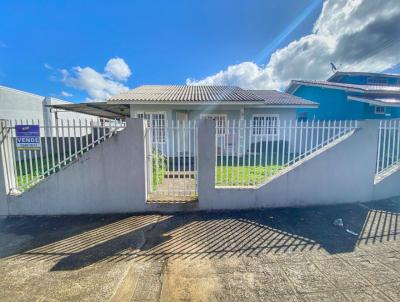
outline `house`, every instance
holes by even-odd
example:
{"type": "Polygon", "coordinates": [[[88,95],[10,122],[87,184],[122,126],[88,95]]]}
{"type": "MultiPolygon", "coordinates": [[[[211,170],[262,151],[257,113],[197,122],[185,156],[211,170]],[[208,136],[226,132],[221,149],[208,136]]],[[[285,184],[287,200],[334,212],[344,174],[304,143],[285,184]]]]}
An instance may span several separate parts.
{"type": "Polygon", "coordinates": [[[56,98],[43,96],[27,92],[4,86],[0,86],[0,119],[14,121],[18,123],[38,123],[42,125],[48,125],[52,124],[54,125],[57,119],[77,119],[92,118],[94,117],[73,112],[67,112],[64,110],[53,111],[48,107],[52,105],[69,104],[73,103],[65,101],[56,98]]]}
{"type": "Polygon", "coordinates": [[[334,73],[327,81],[305,80],[293,80],[285,91],[290,94],[319,103],[319,107],[314,109],[302,108],[297,111],[299,119],[305,120],[310,119],[340,120],[359,119],[373,119],[396,118],[400,117],[400,75],[375,73],[357,72],[339,72],[334,73]]]}
{"type": "Polygon", "coordinates": [[[145,85],[111,97],[107,102],[102,102],[61,105],[53,105],[52,108],[69,110],[111,118],[137,117],[148,119],[152,125],[164,125],[165,121],[192,121],[204,118],[211,118],[216,120],[218,125],[223,126],[229,120],[245,120],[263,124],[270,123],[279,119],[284,120],[295,119],[297,108],[306,109],[319,107],[316,103],[289,94],[271,90],[245,90],[235,86],[199,86],[179,85],[175,86],[169,85],[145,85]]]}
{"type": "Polygon", "coordinates": [[[152,143],[157,145],[157,152],[173,154],[187,154],[194,150],[194,140],[189,138],[195,134],[190,132],[193,127],[193,122],[200,119],[215,119],[217,127],[218,147],[233,152],[233,142],[240,133],[226,132],[226,126],[232,126],[234,122],[241,121],[241,127],[248,125],[248,136],[252,137],[248,144],[248,152],[252,152],[257,146],[269,139],[270,143],[279,140],[277,120],[296,120],[296,109],[318,108],[318,104],[302,98],[285,93],[271,90],[246,90],[233,86],[145,85],[119,94],[112,97],[105,102],[54,105],[50,106],[56,109],[77,111],[83,113],[96,115],[106,118],[120,118],[133,117],[146,119],[153,130],[150,133],[152,143]],[[185,146],[168,146],[168,142],[172,141],[177,134],[185,146]]]}

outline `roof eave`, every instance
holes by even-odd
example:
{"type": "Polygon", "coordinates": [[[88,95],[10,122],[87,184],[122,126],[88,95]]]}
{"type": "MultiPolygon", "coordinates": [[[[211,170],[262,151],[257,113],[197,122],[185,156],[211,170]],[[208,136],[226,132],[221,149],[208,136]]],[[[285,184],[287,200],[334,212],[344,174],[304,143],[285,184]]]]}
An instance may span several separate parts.
{"type": "Polygon", "coordinates": [[[246,102],[242,101],[238,102],[227,101],[215,102],[210,102],[188,101],[140,101],[118,100],[111,100],[107,102],[107,104],[111,104],[138,105],[262,105],[265,103],[262,101],[256,101],[246,102]]]}
{"type": "Polygon", "coordinates": [[[373,100],[365,98],[354,96],[348,96],[347,99],[350,100],[362,102],[367,103],[371,105],[389,107],[400,107],[400,104],[390,104],[377,100],[373,100]]]}
{"type": "Polygon", "coordinates": [[[227,101],[223,102],[187,102],[189,101],[183,102],[153,102],[155,101],[149,102],[143,102],[121,101],[112,101],[107,104],[123,105],[121,104],[128,105],[238,105],[253,106],[257,106],[267,108],[318,108],[319,104],[316,103],[314,104],[267,104],[264,102],[231,102],[227,101]]]}

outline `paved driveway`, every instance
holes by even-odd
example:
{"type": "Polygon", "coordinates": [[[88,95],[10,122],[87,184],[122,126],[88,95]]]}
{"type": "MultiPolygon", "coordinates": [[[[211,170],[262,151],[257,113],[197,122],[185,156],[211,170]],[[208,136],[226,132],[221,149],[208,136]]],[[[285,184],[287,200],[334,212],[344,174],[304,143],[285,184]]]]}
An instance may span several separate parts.
{"type": "Polygon", "coordinates": [[[181,300],[258,301],[400,301],[400,200],[390,200],[385,202],[296,209],[282,209],[255,211],[161,215],[116,216],[28,217],[0,219],[0,292],[2,301],[64,300],[77,301],[176,301],[181,300]],[[343,219],[343,227],[333,225],[333,221],[338,218],[343,219]]]}

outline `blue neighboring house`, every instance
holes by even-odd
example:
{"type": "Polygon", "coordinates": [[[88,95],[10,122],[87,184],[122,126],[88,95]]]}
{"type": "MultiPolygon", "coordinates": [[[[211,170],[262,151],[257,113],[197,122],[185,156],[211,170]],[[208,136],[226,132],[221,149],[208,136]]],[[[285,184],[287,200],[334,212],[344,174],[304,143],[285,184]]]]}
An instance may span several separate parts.
{"type": "Polygon", "coordinates": [[[314,109],[308,108],[302,108],[297,110],[297,115],[299,120],[310,120],[314,119],[335,120],[364,119],[375,119],[396,118],[400,118],[400,75],[375,73],[357,72],[344,72],[338,71],[326,81],[306,80],[292,80],[286,91],[287,93],[319,103],[320,107],[314,109]]]}

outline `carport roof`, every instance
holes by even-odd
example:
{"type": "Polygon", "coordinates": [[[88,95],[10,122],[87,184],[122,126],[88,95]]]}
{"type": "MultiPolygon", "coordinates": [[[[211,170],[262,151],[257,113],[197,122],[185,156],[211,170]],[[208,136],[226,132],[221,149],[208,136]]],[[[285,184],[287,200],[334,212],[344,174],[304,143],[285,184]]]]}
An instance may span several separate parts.
{"type": "Polygon", "coordinates": [[[47,105],[47,107],[56,108],[54,109],[72,111],[80,113],[86,114],[112,119],[129,117],[130,111],[129,105],[117,104],[107,104],[107,102],[89,102],[87,103],[67,104],[47,105]]]}

